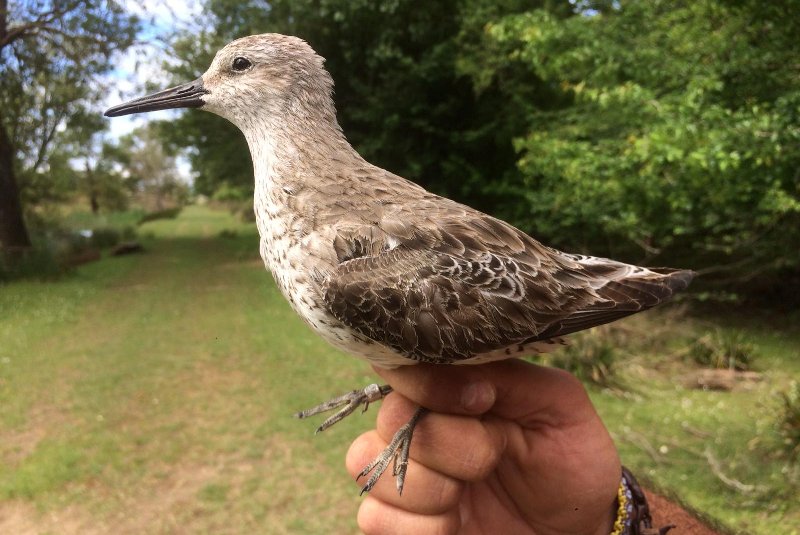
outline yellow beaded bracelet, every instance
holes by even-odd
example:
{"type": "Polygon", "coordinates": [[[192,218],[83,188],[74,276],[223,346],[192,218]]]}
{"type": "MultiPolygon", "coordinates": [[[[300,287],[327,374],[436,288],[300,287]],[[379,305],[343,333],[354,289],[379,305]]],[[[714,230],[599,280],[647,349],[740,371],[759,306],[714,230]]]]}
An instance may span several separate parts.
{"type": "Polygon", "coordinates": [[[616,519],[613,526],[613,530],[609,535],[622,535],[625,533],[628,526],[628,490],[623,477],[619,484],[617,499],[618,506],[616,519]]]}

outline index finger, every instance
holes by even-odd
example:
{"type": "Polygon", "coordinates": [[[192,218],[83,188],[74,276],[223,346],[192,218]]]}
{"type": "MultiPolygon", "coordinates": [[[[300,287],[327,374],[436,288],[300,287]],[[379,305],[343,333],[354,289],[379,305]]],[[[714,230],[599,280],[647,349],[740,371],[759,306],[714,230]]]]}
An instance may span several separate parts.
{"type": "Polygon", "coordinates": [[[527,426],[540,425],[561,426],[585,421],[589,418],[596,418],[596,414],[580,381],[566,371],[541,366],[515,359],[477,365],[446,365],[420,364],[388,370],[375,368],[376,372],[396,390],[419,405],[438,412],[469,415],[478,415],[489,412],[498,417],[515,421],[527,426]]]}

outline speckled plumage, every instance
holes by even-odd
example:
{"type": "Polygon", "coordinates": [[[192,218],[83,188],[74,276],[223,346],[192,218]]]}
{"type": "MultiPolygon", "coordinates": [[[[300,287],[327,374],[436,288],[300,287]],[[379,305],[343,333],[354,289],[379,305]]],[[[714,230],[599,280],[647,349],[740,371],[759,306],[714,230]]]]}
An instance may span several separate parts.
{"type": "Polygon", "coordinates": [[[566,254],[545,246],[506,223],[451,200],[434,195],[411,182],[366,162],[348,143],[337,122],[331,97],[333,83],[320,58],[302,39],[273,34],[242,38],[222,48],[202,80],[208,91],[203,108],[228,118],[244,132],[253,157],[256,184],[254,206],[261,239],[260,253],[286,298],[311,327],[334,345],[381,366],[390,367],[423,361],[438,363],[477,363],[546,350],[558,344],[561,336],[607,322],[652,307],[688,285],[691,272],[667,269],[647,269],[600,258],[566,254]],[[246,57],[253,65],[246,73],[233,73],[229,66],[234,57],[246,57]]]}

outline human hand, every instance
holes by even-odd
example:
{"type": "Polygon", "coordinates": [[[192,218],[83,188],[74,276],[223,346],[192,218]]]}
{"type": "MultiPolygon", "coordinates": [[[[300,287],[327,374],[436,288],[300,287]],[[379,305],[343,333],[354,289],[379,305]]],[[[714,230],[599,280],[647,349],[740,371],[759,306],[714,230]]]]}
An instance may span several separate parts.
{"type": "Polygon", "coordinates": [[[378,416],[376,429],[357,437],[347,454],[347,470],[354,476],[386,446],[398,428],[407,422],[418,404],[431,410],[420,419],[413,436],[407,477],[402,497],[398,494],[392,477],[383,476],[362,503],[358,515],[359,526],[367,535],[412,534],[588,534],[609,535],[616,513],[614,506],[622,470],[616,448],[580,382],[568,372],[514,360],[475,366],[416,365],[390,370],[375,369],[395,390],[383,401],[378,416]]]}

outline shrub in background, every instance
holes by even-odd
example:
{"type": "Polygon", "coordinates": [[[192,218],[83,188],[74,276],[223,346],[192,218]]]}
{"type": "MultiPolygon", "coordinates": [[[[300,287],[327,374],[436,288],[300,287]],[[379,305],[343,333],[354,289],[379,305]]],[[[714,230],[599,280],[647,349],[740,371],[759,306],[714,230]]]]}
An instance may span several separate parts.
{"type": "Polygon", "coordinates": [[[179,206],[175,207],[149,212],[143,215],[138,222],[140,225],[147,222],[162,219],[173,219],[177,217],[183,208],[179,206]]]}
{"type": "Polygon", "coordinates": [[[568,371],[583,381],[590,382],[600,386],[615,386],[616,363],[622,355],[619,347],[625,347],[621,340],[628,338],[623,327],[608,325],[595,328],[587,332],[580,332],[570,336],[568,345],[553,352],[542,355],[538,359],[540,363],[560,368],[568,371]]]}
{"type": "Polygon", "coordinates": [[[717,329],[700,337],[690,346],[689,355],[694,362],[702,366],[719,369],[731,369],[739,371],[745,371],[751,369],[754,358],[757,352],[757,346],[746,339],[742,332],[717,329]]]}
{"type": "Polygon", "coordinates": [[[0,254],[0,283],[13,280],[30,278],[35,279],[54,279],[64,274],[68,270],[59,260],[52,249],[46,245],[38,243],[28,250],[17,255],[12,259],[7,256],[0,254]]]}
{"type": "Polygon", "coordinates": [[[796,381],[792,381],[788,389],[784,392],[780,393],[781,401],[781,405],[778,420],[778,430],[782,440],[784,451],[792,463],[794,463],[800,460],[800,384],[796,381]]]}

